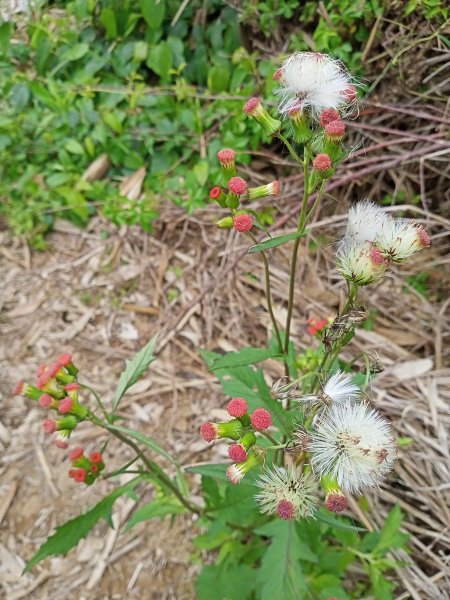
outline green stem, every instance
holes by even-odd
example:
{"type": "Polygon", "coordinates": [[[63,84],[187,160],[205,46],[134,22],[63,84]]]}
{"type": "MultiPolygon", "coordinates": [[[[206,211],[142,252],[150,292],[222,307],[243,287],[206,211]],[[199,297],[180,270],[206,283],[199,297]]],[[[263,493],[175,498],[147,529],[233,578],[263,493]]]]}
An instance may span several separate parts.
{"type": "Polygon", "coordinates": [[[295,151],[293,147],[287,139],[280,133],[278,133],[277,136],[284,144],[287,148],[289,152],[294,159],[297,163],[303,166],[303,162],[302,160],[295,151]]]}
{"type": "MultiPolygon", "coordinates": [[[[283,344],[281,334],[273,311],[272,296],[271,288],[270,271],[269,264],[265,252],[261,252],[263,262],[264,266],[265,284],[265,289],[266,301],[268,310],[275,333],[280,353],[283,355],[285,355],[283,348],[283,344]]],[[[249,236],[256,245],[257,241],[255,237],[250,231],[248,234],[249,236]]],[[[286,356],[284,360],[287,369],[286,356]]]]}
{"type": "MultiPolygon", "coordinates": [[[[290,330],[292,317],[296,275],[296,268],[298,252],[301,239],[299,235],[295,240],[293,248],[291,263],[288,302],[288,306],[285,335],[285,344],[284,346],[286,356],[289,352],[290,330]]],[[[305,144],[304,153],[304,161],[303,165],[304,169],[304,189],[302,206],[299,218],[297,230],[299,234],[303,232],[304,228],[307,203],[308,203],[309,191],[309,147],[305,144]]]]}
{"type": "Polygon", "coordinates": [[[135,443],[120,432],[109,427],[109,424],[104,422],[91,413],[89,417],[92,422],[110,433],[125,444],[129,446],[144,463],[149,473],[158,479],[163,486],[167,487],[188,510],[196,514],[202,514],[202,508],[192,503],[185,499],[176,486],[158,465],[149,459],[147,457],[135,443]]]}
{"type": "Polygon", "coordinates": [[[79,384],[81,388],[85,388],[86,389],[93,394],[94,397],[106,420],[110,423],[112,422],[112,418],[111,416],[106,409],[106,408],[103,402],[98,394],[94,389],[89,386],[85,384],[79,384]]]}
{"type": "Polygon", "coordinates": [[[316,199],[315,200],[311,209],[308,213],[305,221],[306,223],[310,222],[312,216],[314,216],[316,209],[322,198],[327,182],[326,178],[325,180],[323,180],[317,193],[316,199]]]}
{"type": "MultiPolygon", "coordinates": [[[[259,431],[259,433],[271,441],[274,446],[279,446],[279,442],[276,441],[271,435],[264,431],[259,431]]],[[[283,447],[284,447],[284,445],[280,446],[283,447]]]]}

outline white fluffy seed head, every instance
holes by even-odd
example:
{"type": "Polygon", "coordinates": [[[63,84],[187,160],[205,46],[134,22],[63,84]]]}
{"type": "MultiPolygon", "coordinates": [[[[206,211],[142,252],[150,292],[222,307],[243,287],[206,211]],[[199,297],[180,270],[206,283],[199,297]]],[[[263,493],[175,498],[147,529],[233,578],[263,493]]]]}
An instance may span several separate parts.
{"type": "Polygon", "coordinates": [[[307,395],[298,399],[308,410],[309,407],[320,412],[335,405],[344,403],[357,401],[360,397],[361,393],[360,387],[353,383],[351,375],[338,370],[328,379],[323,387],[323,393],[307,395]]]}
{"type": "Polygon", "coordinates": [[[376,240],[377,245],[381,252],[385,257],[393,262],[403,262],[413,254],[429,244],[425,244],[423,234],[428,237],[424,230],[413,221],[400,219],[393,219],[391,218],[383,224],[376,240]]]}
{"type": "Polygon", "coordinates": [[[379,281],[386,272],[387,264],[380,252],[374,245],[367,243],[359,244],[345,238],[337,251],[337,270],[344,278],[360,286],[364,286],[379,281]]]}
{"type": "Polygon", "coordinates": [[[266,469],[256,482],[261,491],[255,497],[262,513],[272,514],[276,514],[279,503],[284,500],[292,504],[294,511],[294,518],[298,520],[304,518],[312,517],[316,510],[318,502],[317,490],[317,484],[312,476],[299,473],[295,467],[292,465],[288,467],[282,467],[274,466],[270,469],[266,469]]]}
{"type": "Polygon", "coordinates": [[[281,68],[280,87],[276,92],[280,97],[279,111],[286,116],[290,111],[298,109],[302,110],[309,109],[314,117],[318,117],[321,111],[326,108],[338,109],[347,106],[351,103],[346,92],[352,85],[352,80],[344,65],[339,61],[328,55],[309,52],[298,52],[290,56],[283,64],[281,68]]]}
{"type": "Polygon", "coordinates": [[[374,242],[378,237],[382,229],[384,224],[388,222],[390,218],[382,207],[366,199],[355,204],[350,209],[348,214],[347,231],[346,229],[345,239],[355,243],[374,242]]]}
{"type": "Polygon", "coordinates": [[[312,468],[318,476],[328,475],[334,479],[342,490],[352,493],[357,493],[365,487],[378,485],[391,469],[396,458],[397,452],[396,443],[392,436],[390,425],[377,411],[363,404],[356,404],[349,403],[342,405],[337,405],[321,415],[317,421],[311,434],[309,449],[312,468]]]}

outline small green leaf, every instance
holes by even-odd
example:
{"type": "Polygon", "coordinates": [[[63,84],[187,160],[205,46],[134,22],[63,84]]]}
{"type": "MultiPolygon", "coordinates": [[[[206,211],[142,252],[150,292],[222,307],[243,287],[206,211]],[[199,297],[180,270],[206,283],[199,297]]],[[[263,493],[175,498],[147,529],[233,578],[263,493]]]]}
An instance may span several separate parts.
{"type": "Polygon", "coordinates": [[[267,250],[281,245],[286,243],[299,237],[305,236],[308,232],[294,232],[289,234],[278,236],[271,238],[249,248],[248,253],[253,253],[267,250]]]}
{"type": "Polygon", "coordinates": [[[166,497],[163,497],[153,501],[143,506],[134,513],[126,525],[125,531],[130,529],[140,522],[152,519],[156,517],[164,517],[167,515],[173,515],[180,514],[186,511],[186,508],[179,503],[166,497]]]}
{"type": "Polygon", "coordinates": [[[112,8],[103,8],[100,13],[99,19],[101,23],[105,29],[107,38],[112,39],[117,38],[117,25],[115,13],[112,8]]]}
{"type": "Polygon", "coordinates": [[[56,528],[56,532],[48,538],[26,565],[24,572],[28,572],[39,562],[49,556],[64,555],[72,548],[77,545],[80,540],[86,536],[99,520],[103,518],[112,526],[111,516],[114,503],[121,496],[132,491],[141,478],[137,478],[118,488],[105,497],[97,504],[85,513],[75,518],[56,528]]]}
{"type": "Polygon", "coordinates": [[[237,367],[250,365],[261,362],[269,358],[277,358],[281,356],[280,354],[272,349],[253,348],[249,347],[250,348],[243,348],[237,352],[228,352],[223,356],[213,361],[212,365],[210,366],[210,370],[213,371],[217,369],[237,367]]]}
{"type": "Polygon", "coordinates": [[[155,30],[159,29],[164,19],[165,11],[165,0],[140,0],[139,2],[143,17],[147,24],[150,29],[155,30]]]}
{"type": "Polygon", "coordinates": [[[12,21],[7,21],[0,24],[0,50],[1,54],[6,55],[8,52],[10,41],[12,35],[13,29],[13,25],[12,21]]]}
{"type": "Polygon", "coordinates": [[[85,43],[79,43],[72,46],[67,49],[62,53],[61,58],[61,63],[74,61],[79,59],[86,55],[89,50],[89,44],[85,43]]]}
{"type": "Polygon", "coordinates": [[[149,68],[162,78],[167,78],[168,75],[173,63],[173,59],[171,50],[169,46],[165,41],[149,49],[146,63],[149,68]]]}
{"type": "Polygon", "coordinates": [[[250,596],[255,584],[255,571],[249,565],[233,565],[227,568],[227,565],[213,565],[204,567],[196,581],[197,600],[247,600],[250,596]]]}
{"type": "Polygon", "coordinates": [[[196,473],[201,475],[228,482],[229,481],[226,475],[226,469],[229,464],[215,464],[211,463],[211,464],[198,465],[194,465],[186,468],[186,471],[192,473],[196,473]]]}
{"type": "Polygon", "coordinates": [[[405,544],[409,537],[408,535],[400,532],[400,528],[403,520],[403,515],[399,506],[395,505],[390,511],[387,517],[382,530],[381,530],[379,539],[373,551],[375,553],[382,554],[394,548],[398,548],[405,544]]]}
{"type": "Polygon", "coordinates": [[[126,368],[121,374],[118,386],[112,402],[113,411],[115,411],[120,400],[127,390],[130,387],[135,384],[155,359],[154,353],[157,339],[157,335],[155,335],[134,357],[131,361],[127,361],[126,368]]]}
{"type": "Polygon", "coordinates": [[[73,154],[77,154],[82,155],[84,154],[84,149],[83,147],[77,140],[73,139],[69,139],[64,146],[67,151],[73,154]]]}
{"type": "Polygon", "coordinates": [[[365,532],[368,531],[364,528],[358,527],[352,524],[347,523],[343,520],[339,518],[334,517],[327,512],[323,511],[319,511],[315,515],[318,521],[321,521],[331,526],[336,529],[344,530],[354,532],[365,532]]]}
{"type": "Polygon", "coordinates": [[[150,437],[140,432],[123,426],[117,425],[108,425],[108,429],[113,430],[126,434],[126,436],[133,438],[143,444],[150,449],[156,452],[168,460],[174,465],[178,466],[178,462],[163,448],[156,442],[150,437]]]}
{"type": "Polygon", "coordinates": [[[223,66],[212,66],[208,71],[207,82],[208,88],[211,92],[216,93],[227,91],[229,82],[230,75],[230,71],[227,67],[223,66]]]}
{"type": "Polygon", "coordinates": [[[200,186],[204,186],[208,178],[209,166],[208,161],[203,160],[197,162],[193,168],[193,171],[198,182],[200,186]]]}

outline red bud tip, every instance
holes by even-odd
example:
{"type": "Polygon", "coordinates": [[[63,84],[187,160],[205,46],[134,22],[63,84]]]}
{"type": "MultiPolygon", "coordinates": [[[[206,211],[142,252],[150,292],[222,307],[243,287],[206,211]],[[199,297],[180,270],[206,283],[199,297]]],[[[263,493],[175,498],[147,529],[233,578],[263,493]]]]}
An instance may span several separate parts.
{"type": "Polygon", "coordinates": [[[229,446],[228,450],[228,454],[230,458],[234,463],[238,463],[243,462],[247,459],[247,453],[244,447],[240,444],[233,444],[229,446]]]}
{"type": "Polygon", "coordinates": [[[229,181],[228,185],[230,192],[231,192],[236,195],[242,195],[246,193],[248,188],[248,185],[246,181],[240,177],[232,177],[229,181]]]}
{"type": "Polygon", "coordinates": [[[212,199],[217,199],[221,194],[221,188],[217,186],[215,186],[210,190],[209,197],[212,199]]]}
{"type": "Polygon", "coordinates": [[[307,333],[311,335],[315,335],[315,334],[320,332],[327,326],[328,322],[328,321],[324,319],[319,319],[311,318],[307,320],[309,325],[306,329],[307,333]]]}
{"type": "Polygon", "coordinates": [[[247,412],[248,408],[248,404],[244,398],[237,397],[231,399],[227,405],[226,410],[230,416],[238,418],[243,416],[247,412]]]}
{"type": "Polygon", "coordinates": [[[80,385],[76,383],[70,383],[66,385],[65,384],[64,389],[66,391],[77,391],[80,389],[80,385]]]}
{"type": "Polygon", "coordinates": [[[75,447],[69,454],[69,460],[74,461],[81,457],[83,454],[83,448],[79,447],[75,447]]]}
{"type": "Polygon", "coordinates": [[[266,409],[262,408],[258,408],[254,410],[251,416],[251,422],[254,428],[258,430],[264,430],[268,428],[272,425],[272,419],[270,413],[266,409]]]}
{"type": "Polygon", "coordinates": [[[98,465],[94,464],[92,464],[90,468],[90,470],[92,473],[96,473],[100,470],[99,469],[98,465]]]}
{"type": "Polygon", "coordinates": [[[372,262],[376,265],[380,265],[384,263],[385,261],[381,253],[375,246],[371,246],[370,251],[370,258],[372,262]]]}
{"type": "Polygon", "coordinates": [[[38,378],[37,383],[37,388],[40,389],[44,388],[50,379],[49,371],[47,371],[44,373],[38,378]]]}
{"type": "Polygon", "coordinates": [[[245,103],[243,112],[249,115],[253,115],[255,111],[259,108],[260,104],[260,99],[257,97],[252,97],[245,103]]]}
{"type": "Polygon", "coordinates": [[[340,120],[340,116],[339,112],[332,108],[328,108],[330,109],[325,109],[321,112],[320,117],[320,124],[323,128],[324,127],[333,121],[340,120]]]}
{"type": "Polygon", "coordinates": [[[68,414],[72,410],[74,402],[73,401],[70,397],[66,397],[61,400],[59,405],[58,408],[59,413],[64,414],[68,414]]]}
{"type": "Polygon", "coordinates": [[[354,86],[350,86],[343,91],[343,96],[345,97],[348,102],[353,102],[357,97],[357,91],[355,87],[354,86]]]}
{"type": "Polygon", "coordinates": [[[48,379],[54,378],[57,374],[60,369],[61,369],[61,365],[57,362],[49,366],[46,374],[48,377],[48,379]]]}
{"type": "Polygon", "coordinates": [[[342,493],[336,492],[329,492],[326,497],[325,506],[328,511],[336,513],[342,512],[346,510],[348,506],[348,502],[346,497],[342,493]]]}
{"type": "Polygon", "coordinates": [[[329,170],[330,169],[332,164],[331,161],[330,157],[326,154],[320,154],[315,157],[315,158],[313,162],[314,169],[320,172],[324,172],[329,170]]]}
{"type": "Polygon", "coordinates": [[[74,469],[70,469],[68,472],[69,477],[73,478],[75,476],[76,470],[74,469]]]}
{"type": "Polygon", "coordinates": [[[234,163],[236,156],[236,152],[233,150],[229,148],[225,148],[225,149],[220,150],[217,155],[218,158],[222,166],[228,166],[234,163]]]}
{"type": "Polygon", "coordinates": [[[419,240],[419,243],[422,248],[428,247],[431,245],[431,241],[429,236],[425,229],[421,226],[419,226],[417,231],[419,240]]]}
{"type": "Polygon", "coordinates": [[[278,180],[274,180],[271,185],[272,185],[272,195],[277,196],[281,195],[280,194],[280,184],[278,180]]]}
{"type": "Polygon", "coordinates": [[[212,423],[208,422],[201,424],[200,432],[204,440],[208,442],[212,442],[217,436],[216,430],[212,423]]]}
{"type": "Polygon", "coordinates": [[[253,225],[253,217],[248,214],[242,214],[236,216],[233,220],[233,226],[235,230],[241,232],[245,232],[250,231],[253,225]]]}
{"type": "Polygon", "coordinates": [[[21,395],[25,386],[25,382],[22,380],[21,380],[17,382],[13,389],[13,392],[12,392],[14,396],[21,395]]]}
{"type": "Polygon", "coordinates": [[[93,463],[98,463],[102,462],[102,454],[99,452],[94,452],[90,454],[90,461],[93,463]]]}
{"type": "Polygon", "coordinates": [[[294,505],[290,502],[284,499],[283,499],[278,503],[276,511],[279,517],[284,520],[292,520],[294,517],[294,505]]]}
{"type": "Polygon", "coordinates": [[[39,399],[39,405],[43,408],[49,408],[53,400],[51,396],[49,394],[45,393],[39,399]]]}
{"type": "Polygon", "coordinates": [[[36,373],[36,377],[38,378],[42,375],[47,371],[47,366],[44,364],[40,364],[38,368],[36,373]]]}
{"type": "Polygon", "coordinates": [[[86,477],[86,470],[82,468],[76,470],[73,476],[74,480],[78,483],[82,483],[85,481],[86,477]]]}
{"type": "Polygon", "coordinates": [[[55,444],[58,448],[66,450],[69,446],[69,445],[68,441],[64,438],[56,438],[55,440],[55,444]]]}
{"type": "Polygon", "coordinates": [[[72,355],[69,353],[64,353],[60,355],[60,356],[57,360],[57,361],[61,366],[65,366],[69,365],[72,361],[72,355]]]}
{"type": "Polygon", "coordinates": [[[56,430],[56,422],[51,419],[45,419],[43,423],[43,428],[45,432],[45,433],[50,434],[54,433],[56,430]]]}
{"type": "Polygon", "coordinates": [[[329,138],[340,138],[344,135],[346,127],[344,123],[340,120],[335,120],[328,123],[325,127],[325,131],[329,138]]]}

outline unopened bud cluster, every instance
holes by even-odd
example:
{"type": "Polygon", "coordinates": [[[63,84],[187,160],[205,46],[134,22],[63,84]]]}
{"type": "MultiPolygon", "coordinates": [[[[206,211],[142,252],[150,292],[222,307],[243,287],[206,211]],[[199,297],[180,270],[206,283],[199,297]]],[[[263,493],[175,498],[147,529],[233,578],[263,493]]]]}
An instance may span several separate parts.
{"type": "Polygon", "coordinates": [[[71,354],[64,353],[51,366],[41,365],[36,374],[36,385],[32,385],[20,380],[13,389],[13,395],[22,395],[35,401],[44,409],[51,411],[55,415],[44,419],[43,428],[48,435],[56,433],[55,444],[58,448],[67,449],[69,445],[69,438],[80,422],[84,421],[88,414],[88,409],[79,401],[79,385],[77,381],[78,368],[73,364],[71,354]]]}
{"type": "Polygon", "coordinates": [[[75,447],[69,454],[69,459],[71,462],[71,468],[68,473],[69,477],[73,478],[76,483],[84,483],[87,485],[92,485],[97,478],[98,478],[105,466],[100,452],[91,452],[89,456],[85,456],[83,448],[79,447],[75,447]]]}
{"type": "Polygon", "coordinates": [[[249,187],[247,181],[241,177],[236,175],[236,163],[235,165],[236,154],[234,150],[226,148],[218,152],[217,156],[222,167],[222,175],[224,186],[216,186],[211,189],[209,194],[211,199],[216,201],[221,207],[229,209],[230,215],[221,219],[217,223],[218,229],[230,229],[234,228],[236,231],[245,233],[250,231],[254,225],[254,211],[247,210],[242,208],[242,204],[256,199],[271,196],[278,196],[280,192],[279,182],[275,180],[265,185],[253,188],[249,187]]]}
{"type": "Polygon", "coordinates": [[[233,463],[227,469],[226,473],[229,480],[234,484],[238,484],[249,471],[262,463],[264,459],[264,449],[256,445],[256,434],[269,428],[272,424],[271,414],[265,408],[257,408],[249,415],[248,410],[248,402],[243,398],[238,397],[231,399],[227,405],[227,412],[234,419],[221,423],[206,422],[202,424],[200,432],[204,440],[210,442],[222,438],[229,439],[235,441],[228,447],[228,454],[233,463]]]}

